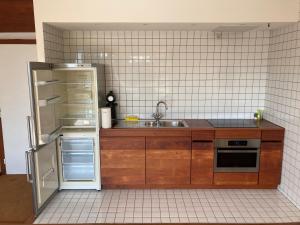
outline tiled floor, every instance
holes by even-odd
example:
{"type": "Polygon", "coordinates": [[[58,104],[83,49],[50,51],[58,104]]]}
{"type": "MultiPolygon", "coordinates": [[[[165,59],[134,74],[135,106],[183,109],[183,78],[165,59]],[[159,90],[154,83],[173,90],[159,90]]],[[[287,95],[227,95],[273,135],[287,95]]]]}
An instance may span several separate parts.
{"type": "Polygon", "coordinates": [[[35,223],[202,223],[261,223],[300,222],[300,210],[297,208],[278,191],[274,190],[207,190],[201,189],[199,190],[103,190],[99,192],[95,191],[61,191],[50,203],[40,216],[36,219],[35,223]]]}

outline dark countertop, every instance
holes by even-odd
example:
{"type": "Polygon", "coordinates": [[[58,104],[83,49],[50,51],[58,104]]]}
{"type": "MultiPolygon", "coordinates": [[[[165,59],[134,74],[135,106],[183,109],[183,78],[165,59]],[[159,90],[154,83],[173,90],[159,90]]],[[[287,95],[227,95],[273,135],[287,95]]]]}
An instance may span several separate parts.
{"type": "MultiPolygon", "coordinates": [[[[166,128],[149,128],[145,127],[145,121],[143,120],[135,122],[127,122],[124,120],[118,120],[118,124],[114,125],[112,129],[128,129],[137,128],[156,129],[168,129],[166,128]]],[[[187,124],[189,126],[184,128],[199,129],[224,129],[222,128],[215,128],[205,119],[184,119],[184,120],[187,124]]],[[[261,130],[270,129],[285,129],[267,120],[261,120],[263,121],[259,121],[258,126],[257,128],[245,128],[248,129],[263,129],[261,130]]],[[[170,129],[184,129],[182,128],[167,128],[170,129]]],[[[228,129],[237,129],[235,128],[225,128],[228,129]]]]}

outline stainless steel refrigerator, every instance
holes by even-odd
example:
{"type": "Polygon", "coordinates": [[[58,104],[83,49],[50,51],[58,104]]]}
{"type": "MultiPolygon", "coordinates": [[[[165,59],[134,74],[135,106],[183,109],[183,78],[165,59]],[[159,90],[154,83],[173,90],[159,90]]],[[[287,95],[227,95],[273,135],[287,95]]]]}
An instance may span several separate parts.
{"type": "Polygon", "coordinates": [[[105,97],[105,85],[104,66],[95,64],[55,64],[35,62],[29,62],[29,81],[31,101],[31,115],[27,116],[28,124],[29,148],[26,152],[27,170],[27,180],[32,183],[34,210],[36,216],[40,213],[55,194],[61,189],[101,189],[100,168],[99,123],[100,124],[98,109],[104,105],[105,97]]]}

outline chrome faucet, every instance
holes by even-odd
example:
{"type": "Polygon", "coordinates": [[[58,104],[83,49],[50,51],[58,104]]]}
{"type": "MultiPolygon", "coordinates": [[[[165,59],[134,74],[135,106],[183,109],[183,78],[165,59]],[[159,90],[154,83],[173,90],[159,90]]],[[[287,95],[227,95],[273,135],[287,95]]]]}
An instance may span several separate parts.
{"type": "Polygon", "coordinates": [[[165,106],[165,110],[169,109],[168,108],[166,102],[162,101],[159,101],[157,104],[156,108],[156,112],[152,115],[156,122],[156,126],[159,127],[160,123],[159,120],[160,122],[160,120],[163,116],[163,114],[159,112],[159,108],[160,104],[163,104],[165,106]]]}

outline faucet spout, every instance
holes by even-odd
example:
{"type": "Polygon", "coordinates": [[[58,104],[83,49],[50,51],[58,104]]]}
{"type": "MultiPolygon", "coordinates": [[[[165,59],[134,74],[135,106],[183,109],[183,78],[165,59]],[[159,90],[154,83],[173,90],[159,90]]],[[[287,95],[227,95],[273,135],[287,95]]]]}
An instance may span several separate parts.
{"type": "Polygon", "coordinates": [[[167,104],[165,104],[167,103],[163,101],[159,101],[156,106],[156,111],[157,112],[153,113],[153,118],[155,119],[157,127],[159,127],[160,121],[160,120],[163,116],[163,114],[159,112],[159,107],[162,103],[165,107],[165,110],[169,109],[168,108],[167,104]]]}

